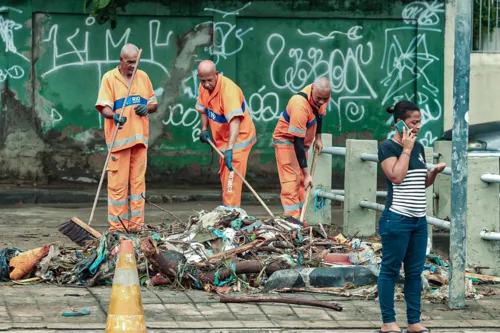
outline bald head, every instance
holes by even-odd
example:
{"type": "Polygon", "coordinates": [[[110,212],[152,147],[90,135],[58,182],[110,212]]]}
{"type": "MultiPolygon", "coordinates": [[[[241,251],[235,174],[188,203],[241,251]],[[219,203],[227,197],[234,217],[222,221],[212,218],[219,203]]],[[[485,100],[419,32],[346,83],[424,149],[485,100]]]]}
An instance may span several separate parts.
{"type": "Polygon", "coordinates": [[[137,57],[139,50],[137,46],[129,43],[130,44],[126,44],[122,47],[120,55],[121,57],[126,56],[135,56],[137,57]]]}
{"type": "Polygon", "coordinates": [[[197,70],[198,72],[198,78],[202,87],[206,89],[211,93],[214,89],[217,83],[218,73],[214,62],[210,60],[204,60],[199,63],[197,70]]]}
{"type": "Polygon", "coordinates": [[[330,99],[331,85],[330,81],[325,77],[318,77],[314,82],[312,86],[312,98],[315,104],[319,107],[323,106],[330,99]]]}
{"type": "Polygon", "coordinates": [[[325,77],[320,77],[316,79],[313,84],[315,88],[315,90],[323,92],[330,92],[331,88],[331,84],[329,80],[325,77]]]}
{"type": "Polygon", "coordinates": [[[137,64],[137,60],[139,49],[133,44],[126,44],[121,48],[120,59],[120,72],[125,78],[130,79],[137,64]]]}

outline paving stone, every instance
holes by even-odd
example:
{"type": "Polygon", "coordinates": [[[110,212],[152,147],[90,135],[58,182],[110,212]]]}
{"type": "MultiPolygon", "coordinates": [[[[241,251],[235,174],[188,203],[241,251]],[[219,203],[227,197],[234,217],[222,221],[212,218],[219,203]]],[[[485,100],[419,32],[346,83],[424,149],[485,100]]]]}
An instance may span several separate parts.
{"type": "Polygon", "coordinates": [[[147,322],[146,320],[146,325],[148,329],[154,329],[173,328],[178,328],[180,327],[177,322],[173,321],[169,321],[153,322],[147,322]]]}
{"type": "Polygon", "coordinates": [[[500,321],[496,320],[468,320],[472,327],[480,327],[491,328],[495,327],[496,328],[500,328],[500,321]]]}
{"type": "Polygon", "coordinates": [[[308,326],[302,321],[296,320],[283,321],[281,320],[275,321],[277,320],[273,320],[273,322],[277,327],[288,328],[304,328],[308,326]]]}
{"type": "Polygon", "coordinates": [[[205,303],[203,304],[196,304],[196,306],[202,315],[208,320],[224,320],[222,321],[231,320],[238,320],[232,313],[228,306],[226,304],[214,303],[205,303]]]}
{"type": "Polygon", "coordinates": [[[261,310],[259,306],[254,304],[226,304],[234,315],[240,319],[242,319],[238,317],[244,317],[248,318],[250,316],[254,319],[255,315],[260,316],[264,316],[265,318],[265,315],[261,310]]]}
{"type": "Polygon", "coordinates": [[[44,318],[40,316],[12,316],[12,322],[15,323],[24,323],[35,322],[33,323],[39,322],[43,322],[44,320],[44,318]]]}
{"type": "Polygon", "coordinates": [[[337,321],[338,324],[340,328],[361,328],[370,329],[379,328],[379,326],[378,326],[373,323],[369,321],[337,321]]]}
{"type": "Polygon", "coordinates": [[[276,326],[271,321],[265,320],[259,320],[255,319],[257,320],[247,321],[241,321],[244,327],[251,328],[273,328],[276,326]]]}
{"type": "Polygon", "coordinates": [[[321,309],[309,308],[305,307],[301,307],[299,308],[295,308],[293,309],[297,315],[301,320],[309,320],[313,319],[318,320],[331,320],[330,316],[329,316],[325,310],[321,309]]]}
{"type": "Polygon", "coordinates": [[[162,300],[164,304],[183,303],[192,303],[192,301],[187,295],[182,292],[169,291],[159,290],[154,290],[155,294],[162,300]]]}
{"type": "Polygon", "coordinates": [[[212,328],[212,327],[208,321],[202,320],[204,321],[176,321],[180,328],[212,328]]]}
{"type": "Polygon", "coordinates": [[[210,320],[208,321],[212,328],[239,328],[243,327],[243,325],[241,321],[212,321],[210,320]]]}
{"type": "Polygon", "coordinates": [[[191,319],[194,320],[198,320],[198,318],[203,319],[205,319],[204,318],[195,305],[191,304],[165,304],[165,306],[169,315],[177,320],[178,317],[195,317],[191,319]]]}
{"type": "Polygon", "coordinates": [[[318,328],[329,329],[340,328],[340,325],[336,322],[331,320],[327,321],[304,321],[306,320],[302,321],[305,323],[308,328],[318,328]]]}

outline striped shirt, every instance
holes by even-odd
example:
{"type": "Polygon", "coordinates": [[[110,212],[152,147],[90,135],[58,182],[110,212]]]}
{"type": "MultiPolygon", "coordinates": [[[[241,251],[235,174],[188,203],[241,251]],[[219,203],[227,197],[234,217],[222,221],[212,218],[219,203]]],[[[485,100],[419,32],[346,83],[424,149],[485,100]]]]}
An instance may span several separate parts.
{"type": "MultiPolygon", "coordinates": [[[[393,184],[385,175],[387,186],[387,190],[386,209],[399,214],[410,217],[421,217],[426,216],[426,181],[427,173],[424,147],[420,142],[416,141],[413,149],[411,153],[408,171],[402,183],[400,184],[393,184]]],[[[380,163],[387,158],[394,157],[399,158],[403,150],[402,146],[391,140],[387,140],[379,146],[378,156],[380,163]]]]}

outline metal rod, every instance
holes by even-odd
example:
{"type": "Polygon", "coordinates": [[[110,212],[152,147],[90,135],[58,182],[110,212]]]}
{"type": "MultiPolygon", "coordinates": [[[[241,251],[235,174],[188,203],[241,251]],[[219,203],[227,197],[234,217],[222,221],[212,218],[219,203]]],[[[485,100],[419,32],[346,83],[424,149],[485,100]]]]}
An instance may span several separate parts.
{"type": "Polygon", "coordinates": [[[487,240],[500,241],[500,233],[496,232],[488,232],[483,230],[483,231],[480,232],[480,236],[483,240],[487,240]]]}
{"type": "Polygon", "coordinates": [[[383,210],[384,212],[385,206],[377,203],[365,201],[360,201],[359,205],[361,206],[359,207],[370,209],[381,211],[382,212],[383,210]]]}
{"type": "Polygon", "coordinates": [[[467,196],[468,169],[467,156],[468,137],[469,128],[465,118],[469,109],[470,71],[470,56],[472,0],[457,0],[456,4],[455,25],[454,68],[452,147],[451,202],[450,257],[451,261],[448,305],[449,309],[463,309],[465,305],[465,295],[466,289],[465,276],[466,254],[467,196]]]}
{"type": "Polygon", "coordinates": [[[378,162],[378,156],[376,154],[362,153],[360,156],[361,159],[365,161],[378,162]]]}
{"type": "Polygon", "coordinates": [[[321,150],[322,155],[323,153],[340,156],[345,156],[346,154],[346,148],[344,147],[337,147],[331,146],[333,147],[324,147],[322,151],[321,150]]]}
{"type": "MultiPolygon", "coordinates": [[[[452,169],[450,167],[446,167],[443,171],[442,174],[446,175],[451,176],[452,169]]],[[[427,164],[427,170],[430,171],[435,165],[436,164],[428,163],[427,164]]]]}
{"type": "Polygon", "coordinates": [[[486,151],[482,152],[479,151],[475,152],[468,152],[468,157],[500,157],[500,152],[496,152],[486,151]]]}
{"type": "Polygon", "coordinates": [[[321,191],[317,194],[319,198],[320,197],[336,201],[344,202],[344,197],[343,195],[339,195],[322,191],[321,191]]]}
{"type": "Polygon", "coordinates": [[[500,183],[500,175],[492,174],[484,174],[481,176],[481,180],[488,183],[500,183]]]}
{"type": "MultiPolygon", "coordinates": [[[[482,49],[482,0],[480,0],[479,9],[478,23],[479,29],[479,36],[478,34],[479,39],[478,50],[481,51],[482,49]]],[[[462,0],[462,4],[464,4],[465,0],[462,0]]],[[[459,4],[460,3],[457,3],[457,9],[459,4]]],[[[456,30],[454,31],[457,31],[457,28],[455,28],[456,30]]],[[[457,17],[458,17],[457,13],[459,12],[456,13],[457,17]]],[[[455,45],[457,44],[455,41],[455,45]]]]}
{"type": "MultiPolygon", "coordinates": [[[[387,191],[376,191],[376,196],[379,197],[387,197],[387,191]]],[[[332,190],[329,192],[335,194],[340,195],[344,195],[345,193],[345,191],[343,190],[334,190],[336,189],[332,190]]],[[[437,196],[435,192],[433,192],[433,198],[436,198],[437,196]]],[[[500,192],[499,195],[500,197],[500,192]]]]}
{"type": "MultiPolygon", "coordinates": [[[[499,14],[499,1],[497,0],[496,3],[496,17],[495,32],[498,28],[499,14]]],[[[497,48],[498,37],[495,33],[495,51],[499,50],[497,48]]]]}

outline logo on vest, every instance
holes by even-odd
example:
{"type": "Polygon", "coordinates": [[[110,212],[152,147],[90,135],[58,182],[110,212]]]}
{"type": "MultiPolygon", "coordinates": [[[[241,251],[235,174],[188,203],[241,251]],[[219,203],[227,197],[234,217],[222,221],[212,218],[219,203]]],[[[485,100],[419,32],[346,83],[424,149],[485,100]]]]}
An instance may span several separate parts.
{"type": "Polygon", "coordinates": [[[139,103],[140,103],[140,97],[138,96],[133,96],[132,99],[132,103],[136,104],[139,103]]]}

